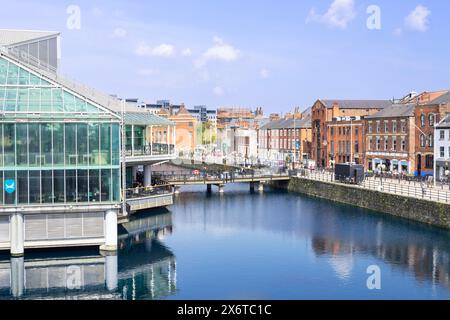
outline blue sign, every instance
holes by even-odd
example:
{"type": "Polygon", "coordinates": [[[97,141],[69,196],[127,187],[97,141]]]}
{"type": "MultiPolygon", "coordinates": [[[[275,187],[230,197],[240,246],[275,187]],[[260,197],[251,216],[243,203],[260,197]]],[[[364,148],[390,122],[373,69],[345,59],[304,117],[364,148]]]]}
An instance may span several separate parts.
{"type": "Polygon", "coordinates": [[[297,140],[296,143],[296,149],[299,150],[300,150],[301,144],[301,142],[297,140]]]}
{"type": "Polygon", "coordinates": [[[15,180],[5,180],[4,182],[4,186],[5,192],[11,194],[15,192],[16,190],[16,184],[15,180]]]}

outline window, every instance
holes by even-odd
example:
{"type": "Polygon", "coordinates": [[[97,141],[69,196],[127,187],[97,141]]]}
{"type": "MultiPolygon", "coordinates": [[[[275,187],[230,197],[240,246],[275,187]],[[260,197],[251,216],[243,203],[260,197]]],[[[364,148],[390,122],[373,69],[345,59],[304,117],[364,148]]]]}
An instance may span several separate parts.
{"type": "Polygon", "coordinates": [[[434,114],[429,114],[429,126],[432,127],[433,127],[435,122],[435,118],[434,114]]]}
{"type": "Polygon", "coordinates": [[[384,132],[387,133],[388,133],[388,121],[385,121],[384,124],[384,132]]]}
{"type": "Polygon", "coordinates": [[[421,127],[424,127],[425,125],[425,115],[422,113],[420,117],[420,123],[421,127]]]}
{"type": "Polygon", "coordinates": [[[401,123],[401,131],[402,133],[406,133],[406,123],[407,122],[403,121],[401,123]]]}
{"type": "Polygon", "coordinates": [[[392,137],[392,147],[393,151],[397,151],[397,139],[396,137],[392,137]]]}
{"type": "Polygon", "coordinates": [[[372,137],[369,138],[368,150],[371,150],[373,141],[372,137]]]}
{"type": "Polygon", "coordinates": [[[434,140],[433,134],[430,134],[428,137],[428,145],[431,149],[433,147],[434,143],[433,139],[434,140]]]}
{"type": "Polygon", "coordinates": [[[357,141],[355,141],[355,153],[359,153],[359,142],[357,141]]]}
{"type": "Polygon", "coordinates": [[[444,140],[445,138],[445,131],[444,130],[440,130],[440,140],[444,140]]]}
{"type": "Polygon", "coordinates": [[[384,138],[384,150],[388,150],[388,138],[386,135],[384,138]]]}
{"type": "Polygon", "coordinates": [[[444,147],[440,147],[440,157],[443,158],[445,157],[445,148],[444,147]]]}
{"type": "Polygon", "coordinates": [[[401,149],[402,151],[406,151],[406,141],[405,137],[402,137],[401,144],[401,149]]]}
{"type": "Polygon", "coordinates": [[[434,167],[434,156],[432,155],[426,155],[426,157],[425,162],[426,160],[425,167],[427,169],[433,169],[434,167]]]}
{"type": "Polygon", "coordinates": [[[357,128],[355,128],[355,134],[357,137],[359,133],[359,129],[357,128]]]}
{"type": "Polygon", "coordinates": [[[372,133],[373,129],[372,131],[372,122],[369,122],[368,125],[368,133],[372,133]]]}
{"type": "Polygon", "coordinates": [[[420,137],[420,145],[422,148],[426,147],[426,139],[424,134],[421,134],[420,137]]]}
{"type": "Polygon", "coordinates": [[[393,133],[397,133],[397,121],[393,121],[392,124],[392,131],[393,133]]]}
{"type": "Polygon", "coordinates": [[[380,150],[381,148],[381,138],[379,137],[376,138],[377,140],[376,144],[377,142],[376,149],[376,150],[380,150]]]}
{"type": "Polygon", "coordinates": [[[377,121],[376,128],[376,132],[379,133],[380,131],[380,123],[381,122],[377,121]]]}

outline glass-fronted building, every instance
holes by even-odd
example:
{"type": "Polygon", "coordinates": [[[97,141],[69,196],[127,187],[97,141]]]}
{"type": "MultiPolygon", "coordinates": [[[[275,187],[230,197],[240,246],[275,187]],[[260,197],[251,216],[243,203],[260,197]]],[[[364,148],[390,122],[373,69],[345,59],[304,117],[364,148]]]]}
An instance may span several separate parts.
{"type": "MultiPolygon", "coordinates": [[[[45,58],[40,67],[26,62],[27,51],[17,57],[0,44],[0,250],[10,249],[12,255],[21,255],[26,248],[97,245],[106,250],[115,250],[117,243],[117,215],[121,201],[120,129],[121,117],[89,91],[72,84],[46,68],[45,58]]],[[[9,33],[0,31],[1,39],[8,39],[9,33]]],[[[16,33],[12,36],[20,38],[16,33]]]]}
{"type": "Polygon", "coordinates": [[[4,181],[16,181],[16,191],[11,193],[6,190],[0,190],[0,204],[4,206],[69,203],[116,203],[120,201],[120,150],[119,146],[120,136],[119,121],[107,111],[103,110],[73,93],[19,66],[3,56],[0,60],[0,106],[1,110],[0,127],[0,188],[4,189],[4,181]]]}

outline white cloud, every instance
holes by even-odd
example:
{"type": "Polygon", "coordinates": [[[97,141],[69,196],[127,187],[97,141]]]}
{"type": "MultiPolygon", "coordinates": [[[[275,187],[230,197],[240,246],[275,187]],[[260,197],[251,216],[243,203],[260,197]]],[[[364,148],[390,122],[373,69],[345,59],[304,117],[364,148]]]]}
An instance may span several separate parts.
{"type": "Polygon", "coordinates": [[[191,56],[192,54],[192,50],[189,48],[187,48],[183,50],[182,53],[183,56],[191,56]]]}
{"type": "Polygon", "coordinates": [[[213,93],[218,96],[222,96],[224,93],[224,91],[222,87],[218,86],[213,89],[213,93]]]}
{"type": "Polygon", "coordinates": [[[309,14],[306,20],[306,23],[312,22],[316,22],[324,24],[330,27],[335,28],[346,29],[348,25],[356,16],[356,12],[354,0],[334,0],[330,6],[325,14],[321,15],[316,13],[314,8],[311,9],[309,14]]]}
{"type": "Polygon", "coordinates": [[[126,37],[127,33],[128,32],[124,29],[119,27],[117,28],[115,28],[112,35],[113,38],[122,38],[126,37]]]}
{"type": "Polygon", "coordinates": [[[260,70],[260,74],[261,78],[265,79],[269,78],[270,74],[269,70],[268,70],[264,68],[260,70]]]}
{"type": "Polygon", "coordinates": [[[174,55],[175,53],[175,49],[173,45],[167,44],[162,44],[156,47],[152,47],[148,45],[144,42],[140,42],[136,48],[135,53],[139,56],[153,56],[166,57],[170,57],[174,55]]]}
{"type": "Polygon", "coordinates": [[[238,60],[240,56],[240,51],[232,46],[225,43],[222,39],[215,35],[213,39],[214,45],[209,48],[203,53],[202,57],[194,62],[196,67],[201,67],[205,65],[209,61],[217,61],[232,62],[238,60]]]}
{"type": "Polygon", "coordinates": [[[413,31],[424,32],[428,30],[429,20],[429,16],[431,15],[431,11],[426,7],[419,5],[405,18],[405,26],[408,30],[413,31]]]}

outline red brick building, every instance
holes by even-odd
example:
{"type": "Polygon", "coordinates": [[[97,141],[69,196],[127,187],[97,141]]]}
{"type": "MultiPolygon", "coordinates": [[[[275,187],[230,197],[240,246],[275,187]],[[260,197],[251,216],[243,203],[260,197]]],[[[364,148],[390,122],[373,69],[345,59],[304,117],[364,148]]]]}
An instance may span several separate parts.
{"type": "Polygon", "coordinates": [[[391,106],[391,101],[387,100],[317,100],[312,109],[312,159],[315,160],[318,167],[331,167],[334,163],[349,162],[354,162],[363,163],[361,157],[364,140],[363,138],[362,119],[365,116],[372,115],[387,107],[391,106]]]}

